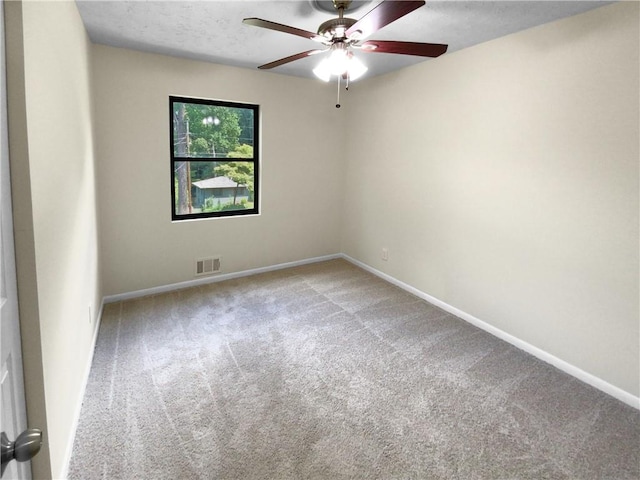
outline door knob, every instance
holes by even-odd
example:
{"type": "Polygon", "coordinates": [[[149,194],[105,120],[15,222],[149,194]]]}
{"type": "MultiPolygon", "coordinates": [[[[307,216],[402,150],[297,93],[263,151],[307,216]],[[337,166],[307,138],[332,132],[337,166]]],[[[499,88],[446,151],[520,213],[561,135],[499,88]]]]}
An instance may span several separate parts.
{"type": "Polygon", "coordinates": [[[1,466],[0,477],[4,472],[6,466],[12,459],[21,462],[28,461],[39,452],[42,444],[42,432],[38,429],[27,429],[18,436],[13,442],[9,440],[5,432],[0,433],[1,457],[1,466]]]}

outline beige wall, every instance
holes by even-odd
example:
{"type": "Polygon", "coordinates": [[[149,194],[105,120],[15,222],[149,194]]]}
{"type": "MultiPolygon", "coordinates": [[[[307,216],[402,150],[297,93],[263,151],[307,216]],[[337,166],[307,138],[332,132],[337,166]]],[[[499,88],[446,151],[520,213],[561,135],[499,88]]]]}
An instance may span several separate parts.
{"type": "Polygon", "coordinates": [[[349,160],[343,229],[343,252],[547,352],[634,395],[639,395],[639,200],[639,5],[629,2],[606,7],[480,45],[365,82],[352,90],[358,108],[347,112],[352,129],[345,149],[349,160]],[[380,260],[382,247],[389,248],[389,262],[380,260]]]}
{"type": "Polygon", "coordinates": [[[342,153],[341,112],[335,110],[334,90],[312,81],[245,69],[240,69],[96,45],[93,50],[101,236],[105,294],[110,295],[194,279],[194,259],[221,254],[223,272],[234,272],[339,252],[344,170],[342,153]],[[170,199],[169,129],[169,94],[254,103],[261,107],[261,216],[197,220],[172,223],[170,199]]]}
{"type": "Polygon", "coordinates": [[[10,152],[11,156],[20,303],[25,356],[41,356],[42,362],[36,366],[25,360],[30,425],[43,427],[47,448],[33,460],[35,478],[60,477],[64,470],[83,389],[86,370],[91,358],[96,319],[102,296],[99,277],[89,56],[90,44],[74,2],[30,2],[7,2],[7,24],[11,26],[11,40],[7,45],[10,117],[10,152]],[[28,389],[34,378],[44,382],[44,392],[28,389]],[[24,333],[35,330],[41,336],[39,353],[30,335],[24,333]],[[42,396],[46,403],[46,425],[38,424],[44,417],[42,396]]]}

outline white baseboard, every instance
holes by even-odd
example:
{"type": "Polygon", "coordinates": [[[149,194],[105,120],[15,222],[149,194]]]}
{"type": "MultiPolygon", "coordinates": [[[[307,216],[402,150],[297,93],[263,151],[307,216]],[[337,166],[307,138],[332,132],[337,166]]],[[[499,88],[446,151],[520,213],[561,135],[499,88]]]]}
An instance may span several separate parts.
{"type": "Polygon", "coordinates": [[[73,452],[73,448],[81,414],[81,410],[90,374],[96,346],[103,311],[105,302],[102,300],[99,311],[95,320],[92,343],[89,353],[89,358],[83,376],[80,393],[76,401],[76,404],[71,431],[65,452],[62,470],[58,476],[54,475],[53,478],[62,479],[66,479],[68,475],[71,457],[73,452]]]}
{"type": "Polygon", "coordinates": [[[359,267],[438,307],[475,326],[505,341],[547,363],[605,393],[635,408],[640,410],[640,397],[635,396],[545,351],[483,321],[403,282],[347,255],[342,253],[341,257],[359,267]]]}
{"type": "Polygon", "coordinates": [[[105,296],[103,303],[110,303],[163,293],[186,288],[224,281],[232,279],[254,275],[298,266],[340,258],[344,258],[342,254],[332,254],[303,260],[283,263],[271,266],[263,267],[202,278],[156,287],[120,294],[105,296]]]}

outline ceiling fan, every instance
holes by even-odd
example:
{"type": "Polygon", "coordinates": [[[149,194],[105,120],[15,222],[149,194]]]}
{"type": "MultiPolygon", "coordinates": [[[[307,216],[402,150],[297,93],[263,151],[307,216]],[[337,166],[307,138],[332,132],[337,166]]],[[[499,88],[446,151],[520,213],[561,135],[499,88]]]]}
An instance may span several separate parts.
{"type": "Polygon", "coordinates": [[[341,78],[347,81],[357,79],[367,71],[367,67],[352,54],[354,50],[370,53],[386,53],[410,55],[426,57],[437,57],[446,52],[448,46],[443,44],[396,41],[372,40],[364,40],[370,35],[387,25],[410,13],[425,4],[425,0],[384,0],[365,15],[358,20],[344,17],[344,11],[348,9],[352,0],[331,0],[339,16],[326,21],[319,26],[317,33],[312,32],[258,18],[245,18],[242,23],[307,38],[321,44],[324,48],[310,50],[293,55],[259,66],[258,69],[271,69],[309,56],[326,52],[332,52],[313,71],[322,80],[329,81],[332,75],[338,76],[338,86],[341,78]]]}

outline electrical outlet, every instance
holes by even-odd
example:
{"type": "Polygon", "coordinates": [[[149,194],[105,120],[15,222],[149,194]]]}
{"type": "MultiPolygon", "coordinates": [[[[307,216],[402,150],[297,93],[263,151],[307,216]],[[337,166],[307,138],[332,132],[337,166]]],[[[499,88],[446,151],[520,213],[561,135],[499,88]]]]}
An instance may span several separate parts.
{"type": "Polygon", "coordinates": [[[381,257],[383,261],[388,261],[389,255],[388,248],[382,248],[381,257]]]}

